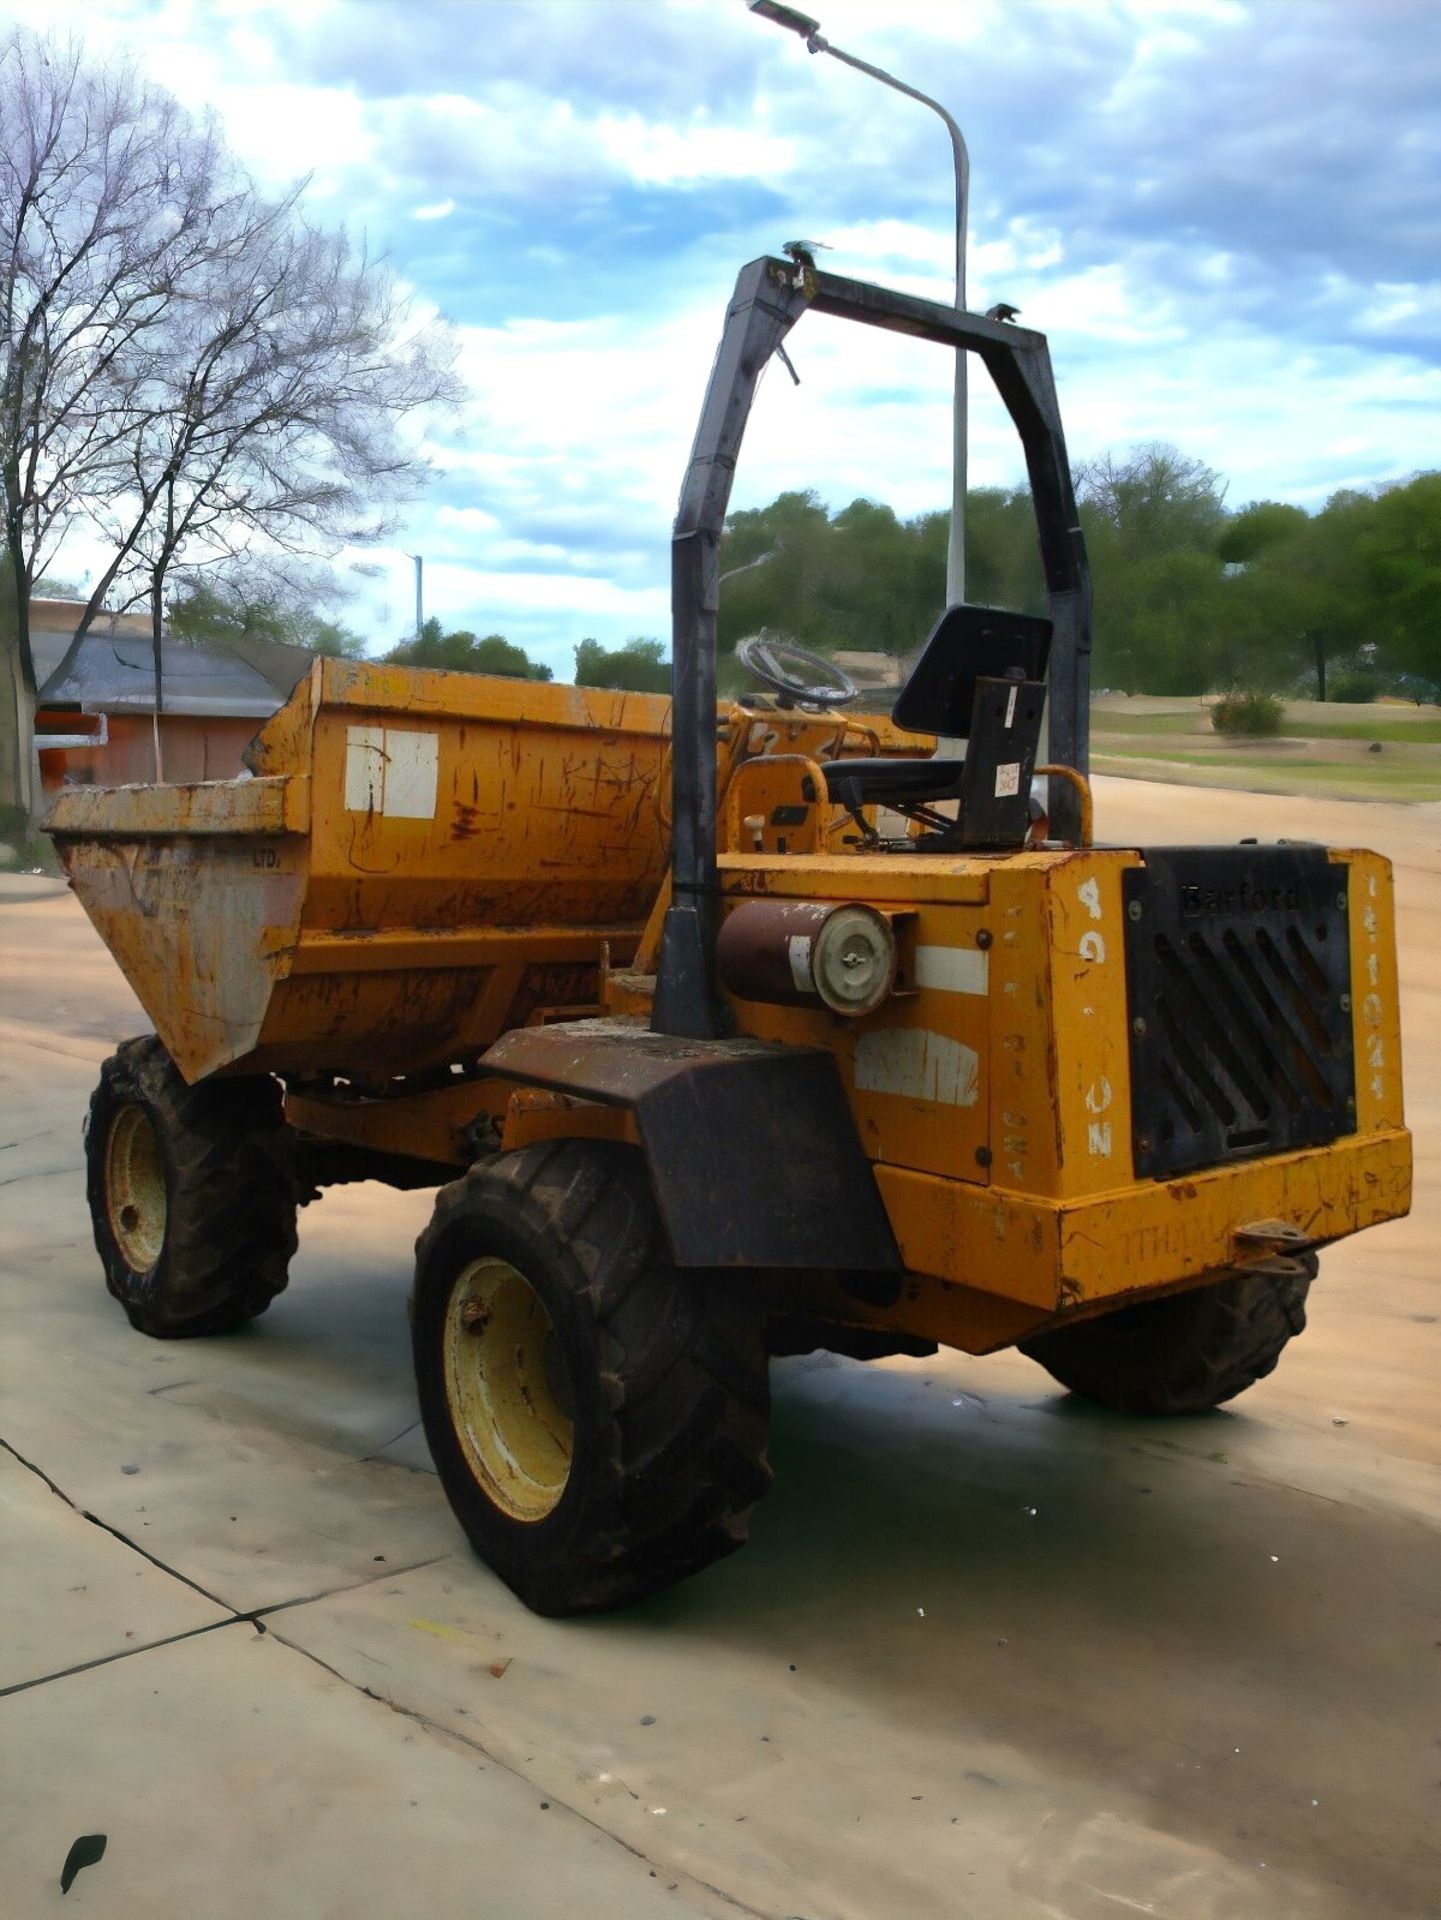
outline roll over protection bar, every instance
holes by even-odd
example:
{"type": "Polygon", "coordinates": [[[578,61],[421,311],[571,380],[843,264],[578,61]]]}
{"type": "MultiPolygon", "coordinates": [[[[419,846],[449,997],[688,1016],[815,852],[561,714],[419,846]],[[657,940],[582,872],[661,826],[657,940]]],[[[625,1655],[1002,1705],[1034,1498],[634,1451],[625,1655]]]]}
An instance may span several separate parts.
{"type": "MultiPolygon", "coordinates": [[[[671,900],[663,931],[651,1025],[657,1032],[702,1039],[721,1032],[715,980],[716,884],[716,662],[719,550],[736,463],[761,372],[803,313],[812,310],[980,355],[1020,435],[1026,459],[1053,632],[1050,660],[1050,759],[1083,775],[1088,771],[1091,587],[1046,339],[1036,331],[766,256],[741,269],[710,378],[680,499],[672,540],[673,705],[671,900]]],[[[1079,830],[1079,796],[1069,782],[1052,780],[1050,813],[1060,835],[1074,839],[1079,830]]]]}

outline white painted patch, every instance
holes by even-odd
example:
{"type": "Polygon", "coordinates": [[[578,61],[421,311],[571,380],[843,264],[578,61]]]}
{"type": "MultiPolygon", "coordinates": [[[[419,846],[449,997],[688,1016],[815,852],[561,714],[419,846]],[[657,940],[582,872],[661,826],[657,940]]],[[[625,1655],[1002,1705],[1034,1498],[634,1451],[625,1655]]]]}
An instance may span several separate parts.
{"type": "Polygon", "coordinates": [[[394,818],[432,819],[435,813],[438,785],[438,737],[435,732],[375,727],[350,727],[347,731],[345,803],[348,810],[371,812],[394,818]]]}
{"type": "Polygon", "coordinates": [[[1110,1157],[1113,1150],[1113,1132],[1112,1123],[1108,1122],[1091,1122],[1088,1127],[1088,1151],[1093,1157],[1110,1157]]]}
{"type": "Polygon", "coordinates": [[[385,758],[383,728],[352,726],[347,729],[347,746],[345,776],[345,805],[348,811],[380,812],[383,794],[385,758]]]}
{"type": "Polygon", "coordinates": [[[1077,894],[1079,902],[1086,907],[1091,918],[1095,920],[1101,919],[1103,911],[1100,897],[1098,881],[1092,877],[1078,887],[1077,894]]]}
{"type": "Polygon", "coordinates": [[[884,1093],[946,1105],[968,1107],[977,1103],[979,1088],[979,1057],[973,1049],[944,1035],[921,1029],[883,1029],[867,1031],[858,1037],[855,1055],[855,1083],[858,1090],[884,1093]]]}
{"type": "Polygon", "coordinates": [[[1013,726],[1017,703],[1018,693],[1018,687],[1013,684],[1010,689],[1008,699],[1004,721],[1004,726],[1007,731],[1013,726]]]}
{"type": "Polygon", "coordinates": [[[997,767],[995,779],[995,798],[1018,796],[1020,788],[1020,763],[1005,763],[997,767]]]}
{"type": "Polygon", "coordinates": [[[434,732],[386,729],[386,767],[383,812],[392,817],[434,819],[438,782],[438,737],[434,732]]]}
{"type": "Polygon", "coordinates": [[[918,988],[985,996],[988,991],[988,954],[983,950],[922,944],[916,948],[915,978],[918,988]]]}
{"type": "Polygon", "coordinates": [[[1106,960],[1106,950],[1104,940],[1101,934],[1093,929],[1089,929],[1081,935],[1079,946],[1079,957],[1083,960],[1099,963],[1106,960]]]}
{"type": "Polygon", "coordinates": [[[791,935],[788,942],[788,957],[791,974],[796,990],[803,993],[811,993],[815,990],[811,963],[812,951],[812,937],[807,935],[791,935]]]}

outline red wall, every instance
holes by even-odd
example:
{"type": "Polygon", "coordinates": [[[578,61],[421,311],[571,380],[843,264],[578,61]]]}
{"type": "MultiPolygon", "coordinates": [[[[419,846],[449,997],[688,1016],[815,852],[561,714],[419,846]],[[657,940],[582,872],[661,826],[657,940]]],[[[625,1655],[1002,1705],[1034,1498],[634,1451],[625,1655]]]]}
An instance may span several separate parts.
{"type": "MultiPolygon", "coordinates": [[[[109,738],[105,746],[39,751],[42,785],[47,793],[59,787],[68,775],[73,783],[111,785],[153,782],[155,775],[150,715],[111,715],[108,722],[109,738]]],[[[262,720],[166,715],[160,717],[163,773],[168,784],[233,778],[242,771],[242,752],[263,724],[262,720]]],[[[51,725],[71,725],[78,732],[94,724],[90,716],[51,715],[51,725]]]]}

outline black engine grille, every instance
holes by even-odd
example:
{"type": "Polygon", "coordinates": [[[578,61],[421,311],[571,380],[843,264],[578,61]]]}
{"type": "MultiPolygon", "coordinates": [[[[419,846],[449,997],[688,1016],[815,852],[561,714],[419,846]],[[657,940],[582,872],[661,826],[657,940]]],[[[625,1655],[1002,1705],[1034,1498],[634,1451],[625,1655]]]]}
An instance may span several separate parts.
{"type": "Polygon", "coordinates": [[[1124,873],[1135,1165],[1138,1175],[1162,1175],[1323,1143],[1353,1128],[1355,1111],[1346,889],[1349,871],[1312,846],[1226,847],[1147,850],[1144,867],[1124,873]]]}

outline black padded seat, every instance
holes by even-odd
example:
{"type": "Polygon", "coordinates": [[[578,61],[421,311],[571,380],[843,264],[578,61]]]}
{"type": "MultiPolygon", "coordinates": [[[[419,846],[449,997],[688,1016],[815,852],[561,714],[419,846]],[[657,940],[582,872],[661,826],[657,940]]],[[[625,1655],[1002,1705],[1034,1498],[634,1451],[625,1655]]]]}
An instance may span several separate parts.
{"type": "Polygon", "coordinates": [[[905,804],[954,798],[960,794],[964,761],[959,759],[860,758],[820,763],[831,801],[854,809],[870,805],[905,804]]]}

